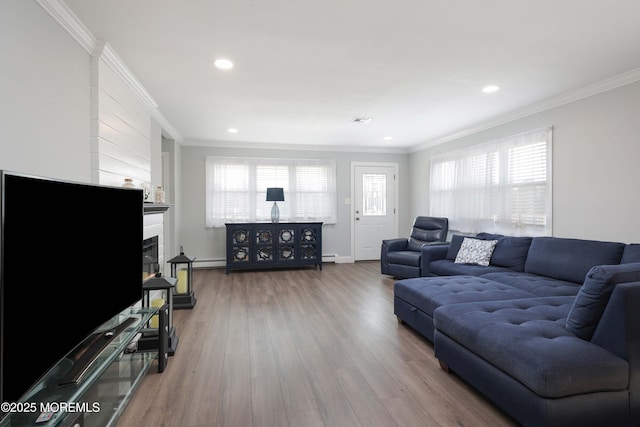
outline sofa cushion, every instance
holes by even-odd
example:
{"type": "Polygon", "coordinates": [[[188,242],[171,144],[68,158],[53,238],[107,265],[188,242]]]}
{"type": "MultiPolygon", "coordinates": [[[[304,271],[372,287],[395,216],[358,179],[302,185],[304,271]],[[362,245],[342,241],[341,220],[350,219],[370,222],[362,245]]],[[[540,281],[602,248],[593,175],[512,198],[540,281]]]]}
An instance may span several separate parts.
{"type": "Polygon", "coordinates": [[[581,284],[584,280],[586,275],[591,268],[598,265],[611,265],[620,263],[625,244],[621,243],[551,237],[534,237],[531,243],[525,264],[525,272],[577,283],[581,284]]]}
{"type": "Polygon", "coordinates": [[[473,276],[462,276],[426,277],[397,280],[394,285],[394,296],[403,300],[432,317],[434,310],[441,305],[489,300],[506,300],[533,297],[533,295],[506,285],[486,279],[473,276]]]}
{"type": "Polygon", "coordinates": [[[499,234],[483,232],[479,232],[481,233],[477,233],[475,237],[479,239],[486,240],[498,240],[506,236],[499,234]]]}
{"type": "Polygon", "coordinates": [[[468,264],[462,264],[456,263],[452,260],[442,259],[444,260],[438,260],[432,261],[429,265],[429,273],[440,276],[467,275],[478,276],[493,272],[512,272],[512,270],[505,267],[493,266],[495,265],[484,266],[468,264]]]}
{"type": "Polygon", "coordinates": [[[391,264],[397,264],[408,265],[416,267],[420,266],[420,262],[421,252],[409,251],[396,251],[387,253],[387,262],[391,264]]]}
{"type": "Polygon", "coordinates": [[[620,263],[635,263],[640,262],[640,244],[627,244],[624,249],[622,257],[620,263]]]}
{"type": "Polygon", "coordinates": [[[500,282],[528,292],[539,297],[548,296],[575,296],[579,291],[581,285],[573,282],[560,280],[533,274],[513,271],[504,269],[508,271],[496,272],[488,272],[481,275],[481,277],[500,282]]]}
{"type": "Polygon", "coordinates": [[[424,240],[420,240],[413,238],[415,237],[411,237],[408,239],[407,246],[408,250],[415,251],[420,251],[425,242],[424,240]]]}
{"type": "Polygon", "coordinates": [[[582,339],[590,340],[598,324],[615,286],[621,283],[640,281],[640,263],[630,263],[625,264],[606,266],[597,266],[592,268],[587,275],[583,285],[577,295],[566,321],[566,328],[582,339]]]}
{"type": "Polygon", "coordinates": [[[497,240],[484,240],[466,237],[464,239],[455,259],[455,263],[470,264],[475,264],[485,266],[489,265],[493,252],[497,243],[497,240]]]}
{"type": "Polygon", "coordinates": [[[506,267],[520,272],[524,271],[525,264],[530,245],[532,241],[532,237],[513,237],[509,236],[505,237],[499,238],[491,259],[491,264],[497,266],[506,267]]]}
{"type": "Polygon", "coordinates": [[[465,237],[469,237],[462,235],[452,235],[446,256],[446,259],[454,261],[456,257],[459,250],[465,237]]]}
{"type": "MultiPolygon", "coordinates": [[[[489,301],[439,306],[434,313],[434,327],[439,331],[523,384],[535,393],[544,398],[555,398],[593,392],[624,390],[628,387],[629,375],[629,366],[627,362],[601,347],[576,337],[565,329],[565,320],[575,297],[568,296],[498,301],[489,301]]],[[[436,357],[438,348],[436,343],[436,357]]]]}

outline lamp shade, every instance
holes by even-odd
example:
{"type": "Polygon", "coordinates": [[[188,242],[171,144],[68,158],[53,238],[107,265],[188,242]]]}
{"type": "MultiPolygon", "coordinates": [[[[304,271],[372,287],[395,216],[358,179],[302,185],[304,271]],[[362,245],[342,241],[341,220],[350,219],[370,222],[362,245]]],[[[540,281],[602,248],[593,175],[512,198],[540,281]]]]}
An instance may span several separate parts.
{"type": "Polygon", "coordinates": [[[266,193],[266,201],[273,201],[275,202],[280,201],[284,201],[284,193],[283,188],[267,188],[266,193]]]}

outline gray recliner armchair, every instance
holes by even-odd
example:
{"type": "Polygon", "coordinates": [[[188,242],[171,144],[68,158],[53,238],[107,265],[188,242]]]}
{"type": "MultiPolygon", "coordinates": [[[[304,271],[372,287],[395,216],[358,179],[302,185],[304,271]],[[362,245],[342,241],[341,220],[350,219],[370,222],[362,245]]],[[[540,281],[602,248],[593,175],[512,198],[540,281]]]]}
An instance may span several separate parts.
{"type": "Polygon", "coordinates": [[[383,240],[381,248],[381,273],[393,276],[397,278],[406,278],[421,277],[421,250],[423,245],[438,244],[446,241],[448,230],[448,218],[419,216],[415,219],[409,238],[400,238],[383,240]]]}

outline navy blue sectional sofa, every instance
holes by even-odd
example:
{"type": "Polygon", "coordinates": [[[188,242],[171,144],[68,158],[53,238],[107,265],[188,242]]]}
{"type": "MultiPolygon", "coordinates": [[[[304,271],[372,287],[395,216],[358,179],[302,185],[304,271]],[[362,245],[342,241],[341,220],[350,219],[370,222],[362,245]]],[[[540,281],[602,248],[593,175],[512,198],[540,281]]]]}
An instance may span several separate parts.
{"type": "Polygon", "coordinates": [[[399,321],[411,327],[433,343],[435,355],[444,369],[452,371],[477,389],[524,426],[640,426],[640,244],[546,237],[514,237],[482,233],[473,237],[453,236],[449,245],[425,247],[421,257],[423,277],[399,280],[394,283],[394,311],[399,321]],[[494,245],[487,266],[461,261],[461,249],[476,240],[494,245]]]}

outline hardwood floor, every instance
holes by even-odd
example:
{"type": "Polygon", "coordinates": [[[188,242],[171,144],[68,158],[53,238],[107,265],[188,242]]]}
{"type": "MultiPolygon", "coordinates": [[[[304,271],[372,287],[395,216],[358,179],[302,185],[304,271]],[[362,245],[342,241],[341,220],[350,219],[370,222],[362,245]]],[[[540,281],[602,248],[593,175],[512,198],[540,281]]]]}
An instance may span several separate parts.
{"type": "Polygon", "coordinates": [[[158,374],[153,368],[143,380],[118,422],[118,427],[145,426],[178,426],[182,427],[219,426],[346,426],[350,427],[437,426],[499,427],[517,424],[454,375],[443,372],[433,354],[433,346],[408,328],[398,323],[393,312],[393,280],[379,273],[379,262],[360,262],[353,264],[325,264],[322,271],[309,268],[289,270],[233,272],[225,276],[224,269],[194,269],[194,290],[198,301],[193,310],[176,310],[173,318],[180,344],[163,374],[158,374]]]}

